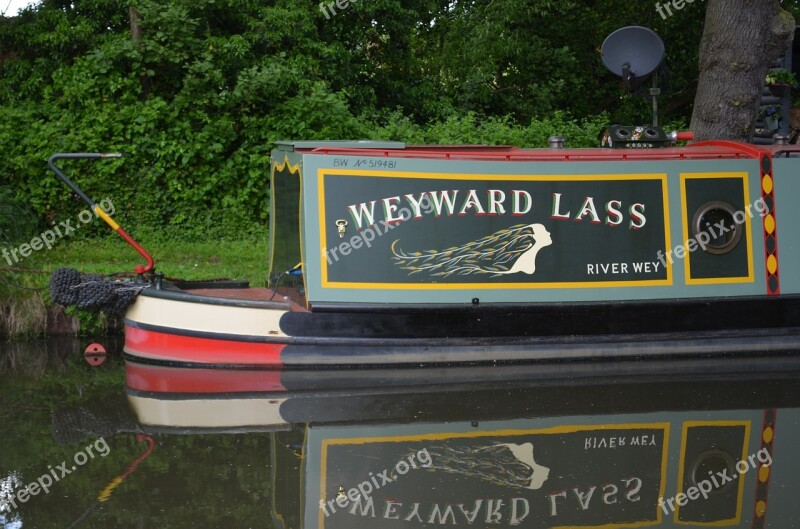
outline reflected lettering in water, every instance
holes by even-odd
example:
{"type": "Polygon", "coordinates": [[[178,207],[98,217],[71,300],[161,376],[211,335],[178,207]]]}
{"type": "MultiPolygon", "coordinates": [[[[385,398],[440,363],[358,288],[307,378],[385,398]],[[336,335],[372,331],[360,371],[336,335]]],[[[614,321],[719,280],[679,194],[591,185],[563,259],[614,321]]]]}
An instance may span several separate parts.
{"type": "Polygon", "coordinates": [[[578,362],[486,367],[295,371],[190,369],[127,363],[115,353],[102,367],[91,367],[78,356],[82,344],[65,342],[22,346],[4,354],[1,416],[7,432],[0,444],[0,521],[3,528],[46,527],[239,527],[288,528],[559,527],[800,527],[793,498],[800,490],[794,446],[800,438],[800,361],[789,355],[773,357],[748,356],[618,362],[578,362]],[[22,501],[18,494],[62,462],[70,462],[103,439],[109,450],[22,501]]]}

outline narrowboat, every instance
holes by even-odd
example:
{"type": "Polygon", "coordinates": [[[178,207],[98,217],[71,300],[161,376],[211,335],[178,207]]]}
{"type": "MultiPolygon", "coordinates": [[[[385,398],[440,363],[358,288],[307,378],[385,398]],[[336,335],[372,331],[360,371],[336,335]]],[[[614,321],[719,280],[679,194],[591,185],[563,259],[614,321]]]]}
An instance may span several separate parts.
{"type": "Polygon", "coordinates": [[[294,368],[350,366],[500,363],[570,358],[735,353],[750,350],[794,350],[800,342],[800,276],[791,272],[800,266],[800,215],[791,201],[800,195],[800,147],[783,143],[764,147],[727,141],[706,141],[676,147],[674,141],[691,137],[653,127],[609,127],[601,148],[571,149],[558,137],[545,149],[485,146],[414,146],[396,142],[350,141],[302,141],[278,143],[272,154],[270,173],[269,285],[263,289],[232,283],[198,285],[168,281],[152,273],[152,259],[138,269],[148,281],[125,314],[126,353],[137,360],[194,366],[294,368]]]}
{"type": "Polygon", "coordinates": [[[792,439],[798,439],[798,357],[789,355],[766,358],[743,357],[672,360],[552,363],[548,365],[449,367],[445,379],[439,370],[380,369],[381,377],[353,376],[352,370],[307,372],[281,371],[273,381],[284,387],[267,387],[259,370],[232,370],[224,380],[198,369],[127,363],[126,393],[142,431],[168,439],[168,435],[244,433],[270,434],[270,510],[274,526],[281,529],[467,526],[538,528],[731,527],[794,527],[798,520],[794,497],[798,484],[792,439]]]}

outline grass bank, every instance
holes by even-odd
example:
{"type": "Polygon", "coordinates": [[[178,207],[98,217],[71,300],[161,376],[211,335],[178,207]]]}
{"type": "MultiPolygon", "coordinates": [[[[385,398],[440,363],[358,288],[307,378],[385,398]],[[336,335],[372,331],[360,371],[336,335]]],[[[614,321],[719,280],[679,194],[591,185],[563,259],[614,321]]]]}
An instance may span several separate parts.
{"type": "MultiPolygon", "coordinates": [[[[50,302],[47,287],[51,273],[58,268],[73,268],[85,273],[109,274],[133,271],[135,265],[143,262],[142,258],[116,235],[92,239],[62,240],[50,250],[43,249],[9,266],[8,260],[0,258],[0,335],[11,338],[25,338],[52,333],[71,333],[89,335],[118,332],[120,324],[118,319],[90,313],[72,307],[65,310],[61,307],[50,302]]],[[[157,236],[138,236],[139,242],[155,257],[157,270],[164,272],[165,276],[186,279],[213,279],[220,278],[245,279],[255,286],[263,286],[267,277],[268,257],[268,236],[241,240],[216,240],[210,239],[194,241],[172,240],[157,236]]]]}

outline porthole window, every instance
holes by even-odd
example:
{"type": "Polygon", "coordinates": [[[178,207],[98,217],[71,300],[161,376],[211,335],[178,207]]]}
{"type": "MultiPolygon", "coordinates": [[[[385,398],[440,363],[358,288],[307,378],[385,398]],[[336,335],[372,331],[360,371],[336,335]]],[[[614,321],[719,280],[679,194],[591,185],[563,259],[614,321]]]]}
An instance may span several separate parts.
{"type": "MultiPolygon", "coordinates": [[[[718,449],[712,449],[698,455],[689,468],[691,472],[691,482],[693,486],[698,486],[700,482],[707,480],[711,480],[710,476],[716,476],[723,474],[730,476],[737,475],[734,458],[730,454],[718,449]]],[[[710,492],[711,495],[727,490],[732,483],[730,481],[726,483],[718,483],[710,492]]]]}
{"type": "Polygon", "coordinates": [[[742,238],[743,225],[736,222],[736,209],[728,202],[714,201],[705,204],[698,209],[694,216],[692,224],[693,235],[698,241],[707,240],[705,251],[712,254],[725,254],[734,250],[742,238]]]}

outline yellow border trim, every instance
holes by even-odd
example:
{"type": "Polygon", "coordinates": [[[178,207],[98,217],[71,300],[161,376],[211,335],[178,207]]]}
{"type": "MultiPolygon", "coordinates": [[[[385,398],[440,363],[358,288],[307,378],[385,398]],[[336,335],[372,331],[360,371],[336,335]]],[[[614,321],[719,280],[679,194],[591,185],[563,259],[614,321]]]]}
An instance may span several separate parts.
{"type": "MultiPolygon", "coordinates": [[[[693,179],[732,179],[741,178],[743,186],[743,208],[745,213],[748,206],[751,206],[748,184],[749,172],[716,172],[712,173],[680,173],[681,206],[683,233],[683,244],[690,240],[689,230],[688,207],[686,193],[686,180],[693,179]]],[[[751,234],[751,217],[745,214],[745,231],[744,235],[747,247],[748,263],[748,276],[743,276],[716,278],[702,278],[692,279],[690,261],[692,252],[686,252],[683,259],[684,263],[685,281],[687,285],[753,283],[754,279],[753,241],[751,234]]]]}
{"type": "MultiPolygon", "coordinates": [[[[751,421],[684,421],[682,428],[682,439],[679,460],[679,473],[678,477],[677,490],[674,499],[680,493],[686,493],[680,489],[683,487],[686,445],[688,434],[688,429],[693,427],[714,426],[744,426],[745,430],[743,438],[743,443],[741,460],[746,460],[750,439],[751,421]]],[[[740,524],[743,501],[744,486],[745,480],[743,475],[740,474],[738,486],[737,513],[734,518],[709,522],[681,521],[679,517],[680,506],[675,502],[675,510],[673,514],[673,523],[677,525],[706,526],[704,527],[719,527],[736,525],[740,524]]]]}
{"type": "MultiPolygon", "coordinates": [[[[274,261],[275,233],[275,206],[274,208],[275,200],[275,184],[274,180],[276,171],[279,166],[277,163],[273,163],[270,170],[270,186],[269,225],[269,260],[267,268],[267,283],[272,273],[272,269],[274,261]]],[[[288,162],[288,156],[284,161],[283,168],[288,162]]]]}
{"type": "Polygon", "coordinates": [[[288,154],[284,154],[284,160],[280,163],[273,161],[273,170],[282,171],[288,167],[291,174],[300,174],[300,163],[290,164],[288,158],[288,154]]]}
{"type": "MultiPolygon", "coordinates": [[[[494,437],[502,437],[533,434],[546,435],[591,431],[645,429],[658,430],[663,431],[663,438],[661,468],[661,479],[659,489],[659,497],[663,497],[666,489],[666,483],[669,437],[671,423],[667,422],[659,423],[631,423],[587,425],[565,425],[539,429],[508,429],[492,431],[474,432],[456,432],[390,436],[322,439],[321,443],[320,466],[320,500],[325,500],[324,495],[325,491],[328,447],[335,445],[350,445],[376,443],[434,440],[447,440],[461,438],[494,437]]],[[[551,529],[614,529],[628,527],[644,527],[662,524],[662,510],[659,504],[654,504],[656,520],[633,521],[591,526],[555,526],[551,529]]],[[[325,516],[322,509],[319,509],[318,522],[318,527],[324,529],[325,516]]]]}
{"type": "Polygon", "coordinates": [[[377,283],[328,281],[328,264],[324,253],[328,249],[325,221],[325,175],[338,175],[442,180],[519,181],[575,181],[630,180],[660,180],[662,184],[662,201],[665,243],[667,249],[672,248],[669,215],[669,199],[667,181],[668,173],[634,174],[549,175],[479,174],[378,171],[344,169],[318,168],[318,203],[319,215],[321,288],[335,288],[409,290],[515,289],[580,288],[605,288],[667,286],[673,285],[672,264],[666,266],[667,275],[665,279],[642,281],[564,282],[476,283],[377,283]]]}

